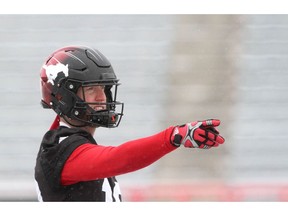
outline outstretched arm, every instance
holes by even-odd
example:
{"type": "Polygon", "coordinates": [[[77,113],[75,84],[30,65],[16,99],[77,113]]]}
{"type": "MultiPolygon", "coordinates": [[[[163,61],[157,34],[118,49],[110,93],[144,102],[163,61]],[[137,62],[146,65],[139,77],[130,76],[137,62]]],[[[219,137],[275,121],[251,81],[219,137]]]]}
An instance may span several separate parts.
{"type": "Polygon", "coordinates": [[[212,147],[218,147],[219,145],[224,143],[224,139],[215,128],[220,125],[220,120],[210,119],[211,120],[200,121],[184,124],[180,126],[171,127],[155,135],[127,142],[116,147],[108,146],[95,145],[87,143],[80,146],[72,153],[66,162],[62,171],[61,182],[64,185],[68,185],[83,181],[89,181],[123,174],[143,168],[151,164],[170,152],[181,146],[189,148],[195,148],[208,149],[212,147]]]}
{"type": "Polygon", "coordinates": [[[116,147],[112,146],[105,146],[89,144],[90,143],[84,144],[75,149],[66,162],[62,171],[61,182],[64,185],[68,185],[83,181],[89,181],[118,175],[134,171],[146,167],[178,147],[171,145],[170,138],[173,128],[171,127],[155,135],[131,141],[125,143],[116,147]]]}

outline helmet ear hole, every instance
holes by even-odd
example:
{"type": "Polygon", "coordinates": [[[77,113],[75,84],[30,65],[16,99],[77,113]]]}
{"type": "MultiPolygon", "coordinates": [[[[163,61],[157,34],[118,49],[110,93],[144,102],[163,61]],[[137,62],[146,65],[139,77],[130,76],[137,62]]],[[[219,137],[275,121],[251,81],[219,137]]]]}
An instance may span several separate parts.
{"type": "Polygon", "coordinates": [[[81,85],[82,84],[78,82],[74,82],[70,80],[66,80],[68,81],[65,83],[65,88],[69,91],[73,92],[73,93],[77,94],[78,90],[81,85]]]}

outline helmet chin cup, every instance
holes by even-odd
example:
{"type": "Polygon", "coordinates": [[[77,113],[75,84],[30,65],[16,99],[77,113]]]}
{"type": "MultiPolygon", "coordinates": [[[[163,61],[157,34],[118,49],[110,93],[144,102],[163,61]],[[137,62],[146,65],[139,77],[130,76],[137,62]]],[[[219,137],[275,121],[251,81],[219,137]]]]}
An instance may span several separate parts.
{"type": "Polygon", "coordinates": [[[117,127],[119,124],[121,120],[123,113],[117,113],[112,111],[104,110],[102,111],[97,111],[93,114],[91,116],[91,121],[90,121],[93,126],[104,125],[108,128],[110,128],[117,127]]]}

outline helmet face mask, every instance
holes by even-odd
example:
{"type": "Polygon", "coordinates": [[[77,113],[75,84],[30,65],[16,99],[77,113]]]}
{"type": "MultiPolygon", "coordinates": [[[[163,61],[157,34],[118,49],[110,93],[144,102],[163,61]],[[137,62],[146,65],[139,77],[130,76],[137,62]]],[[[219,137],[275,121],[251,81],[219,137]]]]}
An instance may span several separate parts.
{"type": "Polygon", "coordinates": [[[51,108],[60,116],[64,118],[67,122],[73,126],[80,127],[88,126],[93,127],[106,127],[110,128],[118,126],[123,115],[124,104],[116,100],[117,96],[117,91],[119,84],[110,62],[98,51],[85,47],[84,47],[66,47],[55,52],[51,55],[43,66],[41,72],[42,104],[43,108],[51,108]],[[102,88],[105,95],[101,101],[97,100],[88,100],[85,96],[85,88],[98,88],[102,88]]]}
{"type": "MultiPolygon", "coordinates": [[[[116,83],[92,83],[86,84],[82,83],[78,89],[78,93],[75,97],[77,99],[71,113],[68,117],[76,120],[86,125],[98,127],[99,126],[111,128],[112,127],[117,127],[119,124],[123,115],[124,104],[120,102],[116,101],[117,95],[117,89],[120,84],[116,83]],[[103,88],[105,95],[105,101],[93,102],[86,100],[85,95],[85,87],[99,87],[103,88]],[[83,95],[80,99],[79,93],[83,95]]],[[[71,83],[68,85],[71,86],[71,83]]]]}

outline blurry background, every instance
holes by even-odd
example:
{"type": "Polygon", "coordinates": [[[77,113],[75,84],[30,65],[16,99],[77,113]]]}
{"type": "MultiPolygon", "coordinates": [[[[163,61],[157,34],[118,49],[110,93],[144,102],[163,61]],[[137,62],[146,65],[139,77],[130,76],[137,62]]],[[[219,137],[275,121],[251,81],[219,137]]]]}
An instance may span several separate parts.
{"type": "Polygon", "coordinates": [[[48,54],[59,48],[68,45],[85,45],[97,48],[110,60],[118,77],[122,84],[119,89],[119,100],[125,102],[124,117],[118,129],[97,129],[96,139],[99,144],[116,146],[127,141],[154,134],[172,125],[210,118],[219,118],[222,122],[219,130],[226,139],[225,145],[212,150],[186,149],[182,148],[167,155],[147,168],[118,177],[124,201],[288,201],[288,135],[286,128],[288,117],[288,71],[288,15],[0,15],[0,91],[1,95],[0,116],[0,201],[35,201],[34,174],[35,160],[42,137],[49,127],[55,116],[52,110],[43,110],[40,105],[39,71],[48,54]]]}

